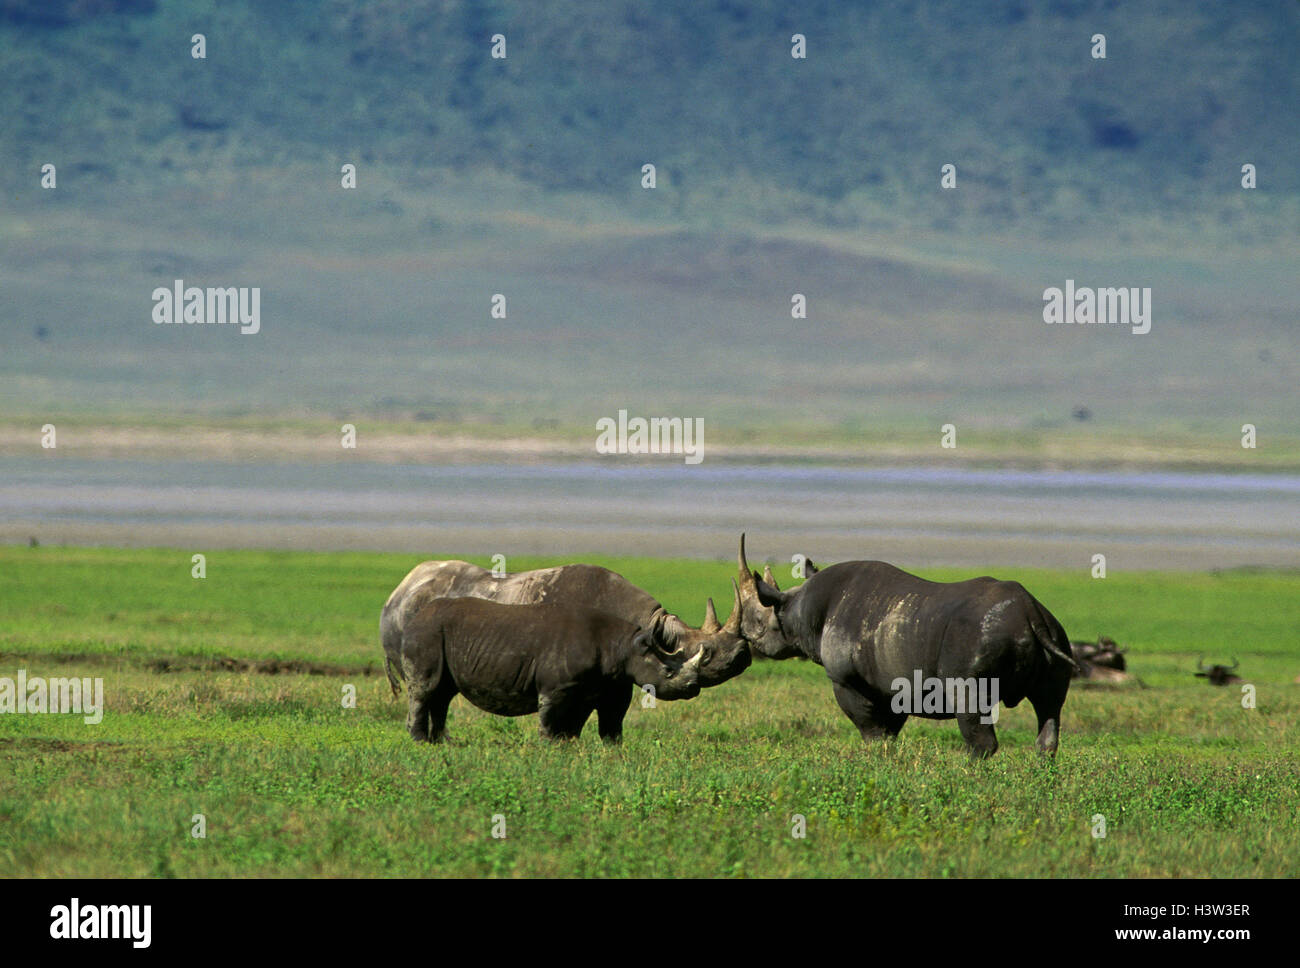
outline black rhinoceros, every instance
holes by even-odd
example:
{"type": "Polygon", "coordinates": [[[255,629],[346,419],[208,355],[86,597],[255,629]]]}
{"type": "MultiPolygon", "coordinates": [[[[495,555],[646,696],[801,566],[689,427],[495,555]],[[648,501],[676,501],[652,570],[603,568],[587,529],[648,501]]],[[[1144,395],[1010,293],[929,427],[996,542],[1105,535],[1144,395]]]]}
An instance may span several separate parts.
{"type": "Polygon", "coordinates": [[[380,631],[389,681],[395,697],[399,690],[393,671],[402,632],[403,610],[413,598],[471,597],[511,604],[553,602],[584,606],[604,611],[649,632],[663,652],[678,653],[684,661],[700,654],[699,675],[701,687],[712,687],[733,677],[749,666],[752,655],[740,634],[740,612],[738,596],[725,626],[718,622],[712,599],[707,604],[705,625],[696,630],[668,611],[653,597],[613,571],[593,565],[575,564],[502,575],[461,560],[423,562],[410,571],[389,597],[381,614],[380,631]]]}
{"type": "Polygon", "coordinates": [[[414,740],[436,742],[443,738],[449,702],[458,693],[483,710],[508,717],[539,712],[539,733],[546,739],[576,738],[593,711],[597,712],[600,737],[609,743],[620,740],[623,720],[636,686],[653,687],[656,699],[689,699],[699,694],[700,651],[691,658],[661,651],[650,632],[609,614],[585,607],[554,603],[510,605],[474,598],[416,598],[404,610],[399,655],[401,673],[408,683],[408,729],[414,740]]]}
{"type": "Polygon", "coordinates": [[[880,561],[849,561],[815,570],[801,587],[784,593],[748,569],[742,534],[738,559],[738,589],[741,602],[742,634],[756,653],[778,659],[803,655],[824,667],[839,705],[867,740],[897,735],[909,716],[955,720],[971,753],[987,757],[996,751],[996,705],[999,700],[1011,708],[1027,697],[1038,715],[1038,749],[1053,755],[1058,747],[1060,714],[1074,666],[1069,639],[1057,619],[1018,583],[985,577],[947,584],[925,580],[880,561]]]}

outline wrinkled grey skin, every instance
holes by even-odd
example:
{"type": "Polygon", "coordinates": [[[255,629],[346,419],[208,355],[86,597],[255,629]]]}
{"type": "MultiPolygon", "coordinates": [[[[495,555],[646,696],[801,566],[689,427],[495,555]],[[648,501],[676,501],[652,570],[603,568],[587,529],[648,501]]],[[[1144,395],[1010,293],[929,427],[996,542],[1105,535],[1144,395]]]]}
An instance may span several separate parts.
{"type": "MultiPolygon", "coordinates": [[[[776,659],[804,656],[825,667],[838,703],[866,740],[896,736],[909,716],[891,709],[894,679],[912,679],[917,670],[924,679],[997,679],[1001,701],[1011,708],[1027,697],[1038,716],[1037,747],[1052,756],[1058,748],[1060,715],[1074,665],[1069,639],[1057,620],[1019,584],[985,577],[954,583],[932,583],[879,561],[848,561],[817,570],[800,588],[784,593],[749,570],[742,534],[738,559],[738,579],[742,613],[742,633],[755,652],[776,659]]],[[[981,713],[912,713],[934,719],[954,718],[971,753],[981,757],[992,755],[998,747],[993,723],[980,723],[981,713]]]]}
{"type": "Polygon", "coordinates": [[[597,566],[575,564],[495,577],[491,571],[460,560],[428,561],[416,566],[392,592],[381,614],[380,629],[389,681],[395,697],[400,689],[394,675],[402,631],[402,611],[411,598],[471,597],[511,604],[554,602],[585,606],[605,612],[650,632],[661,651],[679,653],[686,661],[700,653],[699,684],[706,689],[719,684],[747,669],[752,657],[740,633],[738,599],[725,626],[718,623],[711,599],[708,604],[706,624],[696,630],[663,608],[657,600],[616,573],[597,566]]]}
{"type": "Polygon", "coordinates": [[[509,717],[539,712],[539,733],[546,739],[577,738],[593,711],[597,712],[600,737],[608,743],[621,740],[623,719],[637,685],[654,687],[656,699],[690,699],[699,693],[699,653],[691,660],[661,652],[648,632],[610,615],[588,608],[556,604],[505,605],[475,598],[416,598],[407,601],[399,650],[401,675],[408,683],[408,730],[415,741],[442,741],[449,702],[458,692],[484,711],[509,717]]]}

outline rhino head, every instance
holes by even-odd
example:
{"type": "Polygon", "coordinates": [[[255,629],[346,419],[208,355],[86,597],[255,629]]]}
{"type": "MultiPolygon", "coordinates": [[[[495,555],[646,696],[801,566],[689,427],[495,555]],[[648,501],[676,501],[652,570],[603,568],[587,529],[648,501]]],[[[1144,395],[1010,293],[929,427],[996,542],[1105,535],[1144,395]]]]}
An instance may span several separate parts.
{"type": "Polygon", "coordinates": [[[668,700],[691,699],[698,695],[702,687],[700,670],[703,653],[698,651],[691,655],[680,649],[670,653],[659,645],[654,634],[647,630],[639,630],[632,638],[624,664],[624,671],[640,687],[652,687],[657,698],[668,700]]]}
{"type": "MultiPolygon", "coordinates": [[[[741,614],[740,633],[754,651],[769,658],[778,659],[790,658],[802,654],[797,644],[785,631],[781,622],[781,615],[793,593],[781,592],[774,582],[762,579],[748,567],[745,551],[745,538],[742,533],[737,561],[738,569],[736,592],[741,614]]],[[[771,578],[770,569],[765,577],[771,578]]]]}
{"type": "Polygon", "coordinates": [[[731,614],[725,624],[719,623],[713,600],[707,599],[705,621],[699,629],[693,629],[675,616],[668,616],[662,631],[663,638],[675,649],[699,658],[699,683],[704,688],[715,686],[741,673],[750,665],[752,657],[747,643],[741,634],[741,614],[740,599],[738,591],[735,596],[731,614]]]}

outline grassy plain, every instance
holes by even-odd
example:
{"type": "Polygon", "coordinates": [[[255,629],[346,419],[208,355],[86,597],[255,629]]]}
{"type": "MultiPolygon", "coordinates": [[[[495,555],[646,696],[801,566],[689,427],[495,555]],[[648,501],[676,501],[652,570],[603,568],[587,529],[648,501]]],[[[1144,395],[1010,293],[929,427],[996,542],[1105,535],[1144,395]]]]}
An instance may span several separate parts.
{"type": "MultiPolygon", "coordinates": [[[[1051,763],[1034,755],[1032,712],[1025,706],[1003,712],[998,756],[979,764],[967,760],[953,724],[912,721],[895,744],[866,748],[835,705],[822,670],[807,662],[758,663],[742,676],[692,701],[631,709],[622,748],[604,749],[591,728],[574,744],[548,745],[537,738],[535,717],[499,719],[456,699],[449,720],[452,744],[414,746],[403,730],[404,703],[391,700],[378,663],[377,613],[389,591],[418,557],[392,554],[224,551],[208,554],[206,579],[192,579],[189,551],[0,547],[0,676],[102,676],[106,711],[99,726],[72,715],[0,715],[0,872],[12,876],[444,876],[448,875],[849,876],[1293,876],[1300,871],[1300,833],[1293,816],[1300,795],[1299,574],[1266,572],[1116,574],[1094,581],[1083,572],[1003,571],[1025,583],[1079,639],[1107,633],[1130,647],[1130,666],[1146,687],[1076,687],[1067,701],[1061,754],[1051,763]],[[1257,709],[1243,709],[1237,688],[1214,689],[1190,674],[1201,651],[1221,662],[1234,655],[1258,693],[1257,709]],[[207,837],[191,837],[194,814],[206,817],[207,837]],[[795,814],[806,817],[807,837],[791,837],[795,814]],[[342,705],[345,685],[356,686],[356,708],[342,705]],[[491,836],[497,814],[505,816],[506,838],[491,836]],[[1105,816],[1106,837],[1092,837],[1096,814],[1105,816]]],[[[695,623],[707,594],[725,602],[732,568],[725,562],[602,559],[695,623]]],[[[511,559],[511,571],[553,562],[511,559]]],[[[928,570],[927,578],[957,578],[953,570],[928,570]]]]}

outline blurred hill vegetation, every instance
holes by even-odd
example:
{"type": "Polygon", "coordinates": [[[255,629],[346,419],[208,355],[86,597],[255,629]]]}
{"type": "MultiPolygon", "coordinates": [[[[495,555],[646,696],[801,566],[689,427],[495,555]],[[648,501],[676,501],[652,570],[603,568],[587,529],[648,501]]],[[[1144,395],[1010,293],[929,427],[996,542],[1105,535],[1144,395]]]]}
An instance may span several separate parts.
{"type": "Polygon", "coordinates": [[[168,176],[204,164],[269,164],[320,154],[398,168],[495,169],[541,187],[616,197],[632,195],[643,163],[653,161],[680,214],[812,219],[834,226],[913,224],[943,229],[1051,232],[1117,217],[1189,218],[1254,234],[1284,231],[1299,210],[1300,6],[1292,1],[1118,3],[1114,0],[883,0],[871,3],[716,0],[504,2],[500,0],[342,0],[273,3],[202,0],[0,0],[0,48],[5,84],[4,177],[11,187],[51,153],[74,158],[81,171],[113,183],[168,176]],[[1256,164],[1262,189],[1252,196],[1239,190],[1240,166],[1256,164]],[[940,165],[957,164],[960,192],[937,192],[940,165]],[[188,39],[196,31],[207,36],[207,61],[191,60],[188,39]],[[490,37],[499,31],[507,37],[507,59],[489,58],[490,37]],[[807,59],[789,56],[793,33],[807,36],[807,59]],[[1106,60],[1089,56],[1094,33],[1107,35],[1106,60]]]}
{"type": "Polygon", "coordinates": [[[1288,1],[884,0],[880,2],[376,0],[0,0],[0,186],[7,208],[0,220],[0,410],[13,423],[60,414],[99,419],[374,419],[430,433],[524,431],[587,439],[595,419],[618,411],[706,416],[714,434],[748,442],[888,439],[902,428],[930,451],[941,422],[1005,433],[1095,432],[1121,455],[1134,439],[1235,445],[1243,422],[1300,455],[1296,264],[1300,218],[1300,4],[1288,1]],[[183,276],[190,284],[264,286],[264,329],[256,338],[151,326],[148,293],[183,276]],[[1152,286],[1155,308],[1151,334],[1043,325],[1041,293],[1071,277],[1084,285],[1152,286]],[[509,322],[488,318],[488,298],[510,293],[509,322]],[[40,166],[58,162],[58,192],[39,188],[40,166]],[[358,190],[340,191],[341,164],[358,164],[358,190]],[[808,320],[791,319],[791,293],[808,295],[808,320]],[[940,190],[940,168],[957,166],[957,191],[940,190]],[[1258,189],[1241,189],[1241,165],[1257,165],[1258,189]],[[644,163],[657,165],[658,190],[641,189],[644,163]],[[794,33],[807,37],[807,59],[790,57],[794,33]],[[190,57],[193,34],[206,36],[206,60],[190,57]],[[508,41],[504,61],[488,54],[495,33],[508,41]],[[1096,33],[1107,38],[1106,60],[1090,56],[1096,33]]]}

